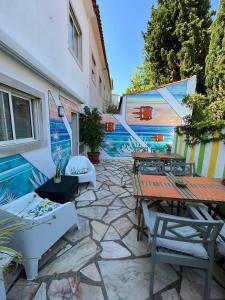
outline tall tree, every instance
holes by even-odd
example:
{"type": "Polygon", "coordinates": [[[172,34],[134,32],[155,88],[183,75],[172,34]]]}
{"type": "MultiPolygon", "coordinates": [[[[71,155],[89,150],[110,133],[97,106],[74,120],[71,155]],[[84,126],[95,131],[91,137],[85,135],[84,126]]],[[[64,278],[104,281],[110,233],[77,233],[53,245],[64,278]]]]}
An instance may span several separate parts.
{"type": "Polygon", "coordinates": [[[178,59],[180,63],[180,75],[181,79],[183,79],[193,75],[197,75],[197,92],[205,92],[205,62],[206,56],[208,52],[210,39],[210,28],[212,21],[212,16],[213,12],[210,11],[210,0],[179,0],[179,9],[178,17],[176,23],[176,30],[175,34],[180,43],[181,47],[178,53],[178,59]]]}
{"type": "MultiPolygon", "coordinates": [[[[144,39],[145,63],[148,67],[141,70],[142,72],[146,69],[151,71],[149,79],[144,81],[144,83],[150,83],[154,85],[158,85],[175,81],[189,77],[196,74],[198,79],[197,88],[197,92],[204,92],[205,72],[205,59],[208,51],[210,34],[209,29],[212,21],[211,18],[212,14],[210,10],[210,0],[158,0],[158,5],[156,8],[152,7],[150,20],[148,21],[147,30],[143,35],[144,39]]],[[[136,73],[134,79],[138,77],[140,73],[136,73]]],[[[142,79],[144,74],[141,74],[142,79]]]]}
{"type": "Polygon", "coordinates": [[[180,43],[177,38],[175,33],[176,25],[176,21],[179,13],[178,6],[179,0],[160,0],[157,8],[152,7],[150,20],[148,22],[147,28],[147,32],[143,34],[144,40],[145,57],[146,61],[150,66],[152,70],[152,79],[155,85],[158,85],[178,80],[180,79],[179,68],[179,63],[177,53],[180,49],[180,43]]]}
{"type": "Polygon", "coordinates": [[[211,33],[211,37],[209,49],[209,52],[206,59],[206,80],[207,94],[209,102],[210,103],[208,109],[213,114],[216,119],[225,119],[225,0],[221,0],[216,18],[213,23],[211,33]]]}

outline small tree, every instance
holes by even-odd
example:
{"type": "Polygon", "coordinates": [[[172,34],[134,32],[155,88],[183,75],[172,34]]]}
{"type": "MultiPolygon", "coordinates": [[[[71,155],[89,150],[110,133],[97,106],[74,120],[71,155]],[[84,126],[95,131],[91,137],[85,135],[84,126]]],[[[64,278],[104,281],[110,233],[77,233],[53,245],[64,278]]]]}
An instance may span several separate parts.
{"type": "Polygon", "coordinates": [[[80,119],[80,135],[81,139],[84,143],[90,147],[91,152],[98,152],[99,149],[103,141],[104,135],[104,129],[102,124],[101,123],[101,115],[97,108],[90,109],[89,107],[85,106],[84,109],[84,114],[81,114],[80,119]]]}

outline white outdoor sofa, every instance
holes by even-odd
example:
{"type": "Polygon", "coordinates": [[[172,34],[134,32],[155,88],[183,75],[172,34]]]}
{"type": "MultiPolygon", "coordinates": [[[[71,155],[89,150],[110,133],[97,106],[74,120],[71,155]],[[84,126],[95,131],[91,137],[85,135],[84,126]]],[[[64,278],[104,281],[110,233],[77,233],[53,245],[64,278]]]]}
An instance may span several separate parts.
{"type": "Polygon", "coordinates": [[[74,176],[78,176],[79,180],[79,183],[90,182],[92,183],[94,188],[96,187],[96,174],[94,165],[93,165],[87,157],[83,156],[75,156],[71,157],[67,165],[65,172],[66,175],[74,176]],[[86,173],[82,173],[82,170],[86,170],[87,171],[86,173]]]}
{"type": "Polygon", "coordinates": [[[38,275],[38,262],[42,255],[62,236],[72,227],[79,227],[78,219],[76,209],[73,203],[69,202],[64,204],[59,204],[43,198],[39,197],[36,193],[32,192],[10,203],[0,207],[0,218],[10,217],[14,223],[18,223],[19,227],[14,234],[12,238],[9,246],[15,250],[22,254],[22,262],[24,266],[28,280],[32,280],[38,275]]]}

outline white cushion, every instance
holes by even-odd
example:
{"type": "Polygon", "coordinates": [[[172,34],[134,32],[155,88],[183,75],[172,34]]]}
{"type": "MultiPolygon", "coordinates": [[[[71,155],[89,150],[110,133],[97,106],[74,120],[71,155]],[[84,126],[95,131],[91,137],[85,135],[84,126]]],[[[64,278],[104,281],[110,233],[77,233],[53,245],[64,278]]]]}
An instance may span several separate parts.
{"type": "MultiPolygon", "coordinates": [[[[198,243],[187,242],[171,240],[162,238],[157,238],[156,242],[157,246],[157,247],[161,247],[180,252],[204,259],[208,259],[209,258],[206,250],[203,245],[204,244],[198,243]]],[[[150,218],[149,219],[149,224],[150,228],[149,229],[150,233],[149,236],[149,240],[152,241],[151,235],[153,235],[153,232],[157,215],[168,217],[168,215],[164,214],[156,213],[150,210],[149,214],[150,218]]],[[[184,237],[187,236],[197,233],[197,231],[191,227],[189,226],[184,226],[184,227],[173,229],[175,231],[184,237]]],[[[167,232],[166,235],[173,237],[177,237],[171,233],[172,232],[167,232]]],[[[162,224],[162,222],[160,222],[158,231],[161,232],[162,224]]],[[[170,223],[171,225],[174,223],[170,223]]]]}

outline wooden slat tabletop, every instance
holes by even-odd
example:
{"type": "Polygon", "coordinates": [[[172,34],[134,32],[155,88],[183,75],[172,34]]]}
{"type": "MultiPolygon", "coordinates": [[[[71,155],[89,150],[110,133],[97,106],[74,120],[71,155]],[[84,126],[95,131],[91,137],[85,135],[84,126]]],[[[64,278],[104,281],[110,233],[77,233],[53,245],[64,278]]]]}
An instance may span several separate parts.
{"type": "Polygon", "coordinates": [[[176,177],[172,175],[165,176],[145,175],[138,174],[134,176],[134,180],[136,184],[136,188],[134,192],[134,196],[147,199],[152,199],[177,201],[181,200],[197,202],[205,202],[218,203],[225,202],[225,187],[221,184],[220,180],[213,179],[202,177],[176,177]],[[176,180],[181,180],[187,184],[186,187],[178,187],[175,183],[176,180]]]}
{"type": "Polygon", "coordinates": [[[142,159],[146,158],[146,159],[150,158],[149,159],[153,158],[166,159],[174,159],[176,158],[183,159],[185,158],[181,156],[181,155],[173,153],[169,154],[165,153],[159,153],[143,152],[134,152],[133,154],[133,158],[136,159],[142,159]]]}

